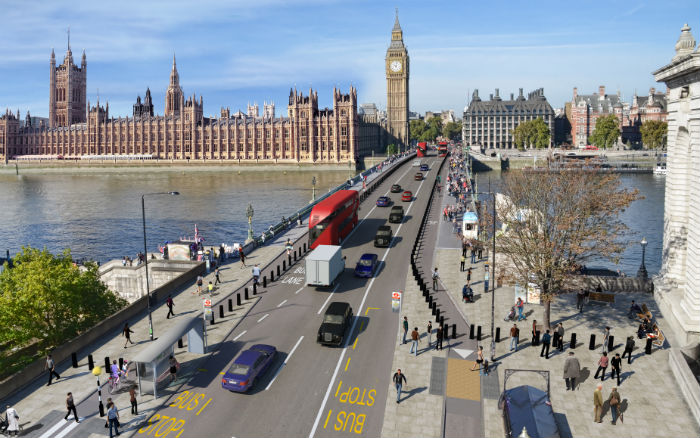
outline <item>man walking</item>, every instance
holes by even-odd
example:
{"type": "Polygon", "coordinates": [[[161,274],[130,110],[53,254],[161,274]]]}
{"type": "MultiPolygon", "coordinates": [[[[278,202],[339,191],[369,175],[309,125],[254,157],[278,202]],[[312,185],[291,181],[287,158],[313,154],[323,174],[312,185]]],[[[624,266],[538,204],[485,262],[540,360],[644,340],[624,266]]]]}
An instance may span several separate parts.
{"type": "Polygon", "coordinates": [[[598,423],[602,423],[601,417],[602,413],[603,404],[602,389],[602,384],[597,384],[597,388],[594,392],[594,421],[598,423]]]}
{"type": "Polygon", "coordinates": [[[537,332],[537,321],[533,319],[532,330],[532,339],[531,343],[534,347],[535,346],[539,345],[539,340],[537,332]]]}
{"type": "Polygon", "coordinates": [[[511,341],[510,346],[510,351],[517,351],[518,342],[519,338],[519,330],[516,324],[513,324],[513,326],[510,330],[511,341]]]}
{"type": "Polygon", "coordinates": [[[471,279],[472,271],[472,269],[471,265],[468,269],[467,274],[467,283],[470,283],[471,279]]]}
{"type": "Polygon", "coordinates": [[[551,339],[550,330],[546,330],[545,334],[542,337],[542,347],[540,357],[544,356],[548,360],[548,356],[550,347],[551,339]]]}
{"type": "Polygon", "coordinates": [[[245,255],[242,247],[240,245],[238,249],[239,253],[239,257],[241,262],[241,264],[240,268],[247,267],[245,264],[245,255]]]}
{"type": "Polygon", "coordinates": [[[252,268],[253,281],[256,286],[259,282],[259,280],[261,272],[260,269],[257,264],[252,268]]]}
{"type": "Polygon", "coordinates": [[[216,285],[220,283],[221,283],[220,276],[220,270],[218,266],[217,266],[215,270],[215,282],[214,284],[216,285]]]}
{"type": "Polygon", "coordinates": [[[393,381],[395,385],[395,387],[397,391],[397,395],[396,404],[400,403],[400,400],[402,388],[403,383],[407,383],[407,380],[404,374],[402,374],[401,369],[398,369],[396,373],[393,376],[393,381]]]}
{"type": "Polygon", "coordinates": [[[130,335],[131,333],[135,333],[130,329],[128,322],[126,322],[124,327],[122,331],[123,336],[126,338],[124,346],[124,349],[126,349],[128,343],[134,344],[132,340],[131,342],[130,335]]]}
{"type": "Polygon", "coordinates": [[[616,377],[617,375],[617,386],[620,386],[620,382],[621,364],[622,360],[619,353],[618,353],[611,359],[610,363],[612,368],[611,377],[612,378],[616,377]]]}
{"type": "Polygon", "coordinates": [[[604,378],[606,370],[608,366],[609,360],[607,356],[607,352],[604,352],[598,362],[598,368],[594,376],[594,379],[597,379],[599,374],[602,370],[601,381],[604,381],[604,378]]]}
{"type": "Polygon", "coordinates": [[[403,325],[403,342],[401,343],[405,344],[406,342],[406,338],[409,326],[408,321],[406,316],[404,316],[403,325]]]}
{"type": "Polygon", "coordinates": [[[138,415],[137,403],[136,394],[137,385],[132,385],[129,390],[131,406],[131,414],[134,415],[138,415]]]}
{"type": "Polygon", "coordinates": [[[460,263],[460,272],[463,272],[465,269],[466,258],[465,256],[461,256],[460,263]]]}
{"type": "Polygon", "coordinates": [[[67,421],[67,419],[71,412],[73,413],[75,421],[78,423],[80,422],[77,413],[72,394],[73,393],[69,392],[67,393],[66,404],[67,412],[63,419],[67,421]]]}
{"type": "Polygon", "coordinates": [[[556,329],[558,336],[558,345],[556,346],[560,352],[562,352],[564,347],[563,338],[564,340],[564,335],[565,331],[563,327],[563,323],[560,322],[557,327],[556,329]]]}
{"type": "Polygon", "coordinates": [[[476,249],[472,246],[470,253],[471,253],[471,263],[473,264],[475,263],[476,255],[476,249]]]}
{"type": "Polygon", "coordinates": [[[47,357],[45,367],[44,369],[49,371],[49,380],[47,386],[51,386],[53,376],[55,376],[57,380],[60,379],[60,375],[55,371],[55,362],[50,354],[47,357]]]}
{"type": "Polygon", "coordinates": [[[629,336],[627,339],[624,351],[622,355],[623,360],[626,354],[628,359],[628,364],[631,364],[631,360],[632,352],[633,351],[635,346],[635,342],[633,338],[633,336],[629,336]]]}
{"type": "Polygon", "coordinates": [[[443,348],[443,327],[439,324],[436,334],[436,350],[440,350],[440,352],[443,348]]]}
{"type": "Polygon", "coordinates": [[[606,326],[603,334],[603,338],[602,353],[606,353],[608,352],[609,342],[610,331],[610,327],[606,326]]]}
{"type": "Polygon", "coordinates": [[[436,266],[434,269],[433,275],[432,273],[433,289],[435,291],[437,291],[438,285],[439,276],[438,269],[436,266]]]}
{"type": "Polygon", "coordinates": [[[166,304],[169,310],[167,315],[166,318],[167,320],[172,314],[173,318],[175,315],[173,311],[174,303],[172,298],[170,294],[166,300],[166,304]]]}
{"type": "Polygon", "coordinates": [[[415,327],[411,334],[412,343],[410,352],[408,353],[414,353],[414,356],[417,356],[418,350],[418,346],[420,339],[419,333],[417,327],[415,327]]]}
{"type": "Polygon", "coordinates": [[[428,346],[429,349],[431,347],[432,333],[432,323],[433,322],[429,321],[427,327],[428,346]]]}
{"type": "Polygon", "coordinates": [[[578,360],[574,355],[574,351],[569,351],[569,355],[565,361],[564,366],[564,373],[563,373],[567,388],[567,390],[571,389],[573,391],[576,387],[576,379],[578,379],[580,374],[580,364],[578,360]]]}
{"type": "Polygon", "coordinates": [[[585,299],[585,293],[583,289],[582,289],[578,291],[577,296],[577,308],[579,311],[579,313],[582,313],[585,299]]]}
{"type": "Polygon", "coordinates": [[[525,319],[524,315],[523,314],[524,307],[524,303],[521,297],[518,297],[518,299],[516,303],[516,307],[518,311],[518,321],[525,319]]]}

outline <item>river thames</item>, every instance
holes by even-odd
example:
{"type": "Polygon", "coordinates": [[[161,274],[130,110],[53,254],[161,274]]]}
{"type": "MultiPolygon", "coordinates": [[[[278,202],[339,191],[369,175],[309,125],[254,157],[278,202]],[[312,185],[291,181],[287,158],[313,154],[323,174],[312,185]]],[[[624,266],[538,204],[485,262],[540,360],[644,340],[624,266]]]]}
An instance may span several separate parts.
{"type": "MultiPolygon", "coordinates": [[[[154,192],[179,191],[181,196],[157,196],[146,198],[148,249],[153,251],[165,241],[193,235],[195,223],[209,246],[244,241],[247,235],[246,208],[250,202],[254,209],[253,227],[256,235],[285,216],[289,216],[311,200],[311,178],[316,175],[318,195],[347,180],[348,171],[292,171],[286,172],[244,171],[240,173],[226,170],[188,172],[161,169],[148,173],[69,173],[0,175],[0,218],[1,252],[8,248],[13,256],[22,246],[45,247],[55,253],[70,248],[75,259],[86,258],[103,262],[128,255],[132,257],[143,249],[140,194],[154,192]]],[[[647,174],[628,174],[620,176],[624,187],[637,187],[644,198],[635,202],[620,217],[635,234],[617,266],[607,261],[592,261],[589,266],[602,266],[634,276],[641,262],[640,240],[645,236],[649,243],[646,253],[646,264],[650,274],[656,274],[660,268],[663,229],[664,177],[647,174]]],[[[478,174],[479,190],[486,190],[489,175],[496,190],[501,172],[490,172],[478,174]]]]}

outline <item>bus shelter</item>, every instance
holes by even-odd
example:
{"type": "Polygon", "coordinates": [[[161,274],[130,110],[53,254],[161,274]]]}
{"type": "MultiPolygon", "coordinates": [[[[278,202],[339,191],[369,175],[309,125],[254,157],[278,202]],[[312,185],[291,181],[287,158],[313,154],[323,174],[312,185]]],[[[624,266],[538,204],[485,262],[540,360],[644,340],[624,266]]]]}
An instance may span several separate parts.
{"type": "Polygon", "coordinates": [[[206,339],[203,318],[196,316],[182,318],[177,324],[162,335],[137,354],[132,360],[136,367],[139,391],[139,395],[148,394],[153,394],[154,398],[158,398],[158,391],[167,386],[169,382],[169,359],[174,353],[175,346],[186,333],[188,352],[202,354],[206,353],[206,339]]]}

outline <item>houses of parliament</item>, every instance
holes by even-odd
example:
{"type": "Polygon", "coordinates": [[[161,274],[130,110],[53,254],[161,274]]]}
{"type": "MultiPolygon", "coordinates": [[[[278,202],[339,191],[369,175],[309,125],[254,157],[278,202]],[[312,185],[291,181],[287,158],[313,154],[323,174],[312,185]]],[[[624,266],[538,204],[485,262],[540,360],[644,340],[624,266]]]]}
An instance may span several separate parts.
{"type": "Polygon", "coordinates": [[[67,51],[61,64],[57,65],[53,49],[50,57],[49,98],[49,119],[33,117],[27,112],[24,120],[8,110],[0,118],[0,158],[6,163],[11,159],[122,159],[127,158],[181,160],[236,160],[240,162],[274,162],[354,164],[358,158],[373,151],[384,152],[387,142],[393,139],[408,144],[407,107],[408,103],[407,82],[408,72],[407,55],[403,46],[397,17],[392,34],[392,42],[387,54],[387,120],[369,120],[358,115],[357,90],[351,86],[347,94],[333,88],[332,108],[318,109],[318,93],[311,89],[306,95],[294,88],[290,90],[286,117],[276,117],[274,104],[264,104],[262,116],[257,105],[249,106],[247,113],[233,113],[227,108],[221,108],[219,117],[205,117],[203,98],[193,95],[186,97],[182,90],[174,54],[165,100],[164,115],[154,115],[151,93],[147,90],[143,102],[139,96],[133,107],[133,117],[110,117],[109,103],[91,105],[87,98],[87,58],[83,50],[80,65],[75,64],[69,41],[67,51]]]}

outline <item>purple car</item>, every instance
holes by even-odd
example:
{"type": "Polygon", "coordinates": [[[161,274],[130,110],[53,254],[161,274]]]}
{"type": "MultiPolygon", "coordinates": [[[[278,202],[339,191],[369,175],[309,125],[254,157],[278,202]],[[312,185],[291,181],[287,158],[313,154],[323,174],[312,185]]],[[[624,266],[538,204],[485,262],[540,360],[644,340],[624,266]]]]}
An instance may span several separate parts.
{"type": "Polygon", "coordinates": [[[377,199],[376,204],[376,206],[381,207],[385,207],[389,206],[390,202],[391,202],[389,197],[385,196],[381,196],[377,199]]]}
{"type": "Polygon", "coordinates": [[[264,373],[273,361],[276,354],[276,347],[263,344],[257,344],[240,353],[226,372],[222,379],[222,387],[228,390],[238,392],[245,392],[252,387],[258,377],[264,373]]]}

